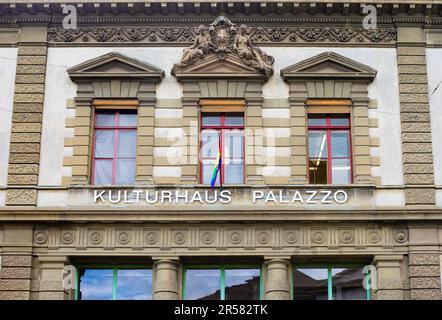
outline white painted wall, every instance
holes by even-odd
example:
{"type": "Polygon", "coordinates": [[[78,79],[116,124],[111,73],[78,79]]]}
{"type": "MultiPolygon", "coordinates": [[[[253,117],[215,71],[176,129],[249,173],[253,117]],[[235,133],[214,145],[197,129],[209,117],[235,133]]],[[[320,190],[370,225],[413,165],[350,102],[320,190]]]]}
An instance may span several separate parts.
{"type": "MultiPolygon", "coordinates": [[[[263,94],[265,99],[281,99],[288,98],[288,87],[279,75],[280,69],[326,51],[332,51],[365,64],[377,70],[378,74],[368,89],[370,98],[377,100],[378,110],[370,110],[370,116],[379,118],[379,129],[371,130],[372,135],[381,137],[381,147],[374,149],[373,154],[381,156],[381,167],[373,170],[373,174],[380,176],[384,185],[403,185],[402,159],[400,129],[399,96],[397,73],[396,52],[394,48],[295,48],[265,47],[264,50],[275,58],[274,69],[275,73],[263,87],[263,94]]],[[[66,99],[74,99],[76,88],[75,84],[71,82],[66,72],[68,68],[88,60],[113,51],[150,63],[164,70],[167,75],[157,89],[157,99],[180,99],[182,94],[182,87],[170,73],[172,65],[180,60],[182,48],[92,48],[49,48],[48,59],[47,79],[43,125],[41,165],[40,170],[40,185],[60,185],[62,174],[63,146],[64,126],[66,115],[66,99]]],[[[169,111],[158,111],[158,116],[166,116],[170,118],[169,111]]],[[[155,175],[160,173],[156,170],[155,175]]]]}
{"type": "MultiPolygon", "coordinates": [[[[442,54],[442,48],[427,48],[426,50],[427,68],[430,109],[432,136],[432,143],[434,167],[434,177],[436,186],[442,186],[442,146],[440,143],[442,136],[442,76],[441,68],[442,54]]],[[[436,202],[438,206],[442,207],[442,190],[436,190],[436,202]]]]}
{"type": "MultiPolygon", "coordinates": [[[[7,186],[7,177],[11,128],[13,104],[14,91],[17,57],[17,48],[0,48],[0,128],[0,186],[7,186]]],[[[0,196],[0,206],[4,205],[4,197],[0,196]]]]}
{"type": "Polygon", "coordinates": [[[43,125],[39,185],[50,186],[61,185],[63,173],[62,168],[65,129],[66,109],[66,100],[75,98],[76,92],[76,86],[70,79],[66,70],[83,62],[111,52],[118,52],[124,55],[146,62],[165,70],[166,76],[157,89],[157,98],[162,99],[180,99],[182,94],[181,86],[170,73],[173,64],[180,60],[182,48],[68,48],[48,48],[48,62],[46,78],[45,103],[43,118],[43,125]]]}
{"type": "Polygon", "coordinates": [[[400,114],[399,89],[397,71],[396,49],[392,48],[340,48],[336,47],[306,48],[296,48],[266,47],[262,50],[275,57],[274,74],[263,87],[263,96],[267,99],[280,99],[289,97],[288,87],[280,76],[280,69],[327,51],[332,51],[361,63],[368,65],[378,71],[376,78],[368,87],[368,94],[370,99],[377,99],[378,110],[370,110],[370,117],[379,118],[379,128],[370,132],[373,137],[381,137],[380,147],[373,150],[373,156],[381,156],[381,168],[373,168],[373,175],[380,176],[382,185],[403,185],[401,138],[400,129],[400,114]]]}

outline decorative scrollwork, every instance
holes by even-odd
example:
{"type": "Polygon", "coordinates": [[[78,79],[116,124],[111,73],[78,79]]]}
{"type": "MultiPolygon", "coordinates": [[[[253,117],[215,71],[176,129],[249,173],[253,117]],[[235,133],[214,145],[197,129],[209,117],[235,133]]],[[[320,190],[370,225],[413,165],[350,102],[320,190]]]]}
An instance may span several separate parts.
{"type": "MultiPolygon", "coordinates": [[[[81,43],[96,42],[140,42],[157,43],[161,42],[183,44],[188,44],[193,43],[199,34],[199,27],[180,26],[174,27],[129,27],[116,26],[112,27],[81,27],[77,29],[65,29],[57,27],[48,28],[47,40],[51,42],[77,42],[81,43]]],[[[368,29],[353,27],[271,27],[247,27],[247,33],[251,41],[256,44],[275,43],[314,42],[351,43],[361,43],[365,42],[374,43],[387,43],[397,41],[397,31],[393,28],[386,28],[368,29]]]]}

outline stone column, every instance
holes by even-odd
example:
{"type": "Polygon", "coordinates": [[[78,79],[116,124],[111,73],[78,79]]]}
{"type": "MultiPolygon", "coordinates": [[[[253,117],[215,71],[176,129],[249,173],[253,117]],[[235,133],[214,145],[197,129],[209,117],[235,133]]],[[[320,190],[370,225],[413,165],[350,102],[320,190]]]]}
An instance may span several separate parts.
{"type": "Polygon", "coordinates": [[[44,98],[47,51],[46,37],[47,33],[47,27],[31,26],[33,27],[21,27],[20,38],[18,45],[18,52],[14,99],[8,174],[8,188],[6,204],[10,206],[21,205],[28,205],[35,206],[37,202],[37,191],[34,187],[38,184],[41,132],[44,98]]]}
{"type": "Polygon", "coordinates": [[[431,130],[429,108],[428,83],[425,50],[425,41],[423,29],[420,27],[398,26],[397,57],[399,80],[403,159],[406,205],[435,205],[435,198],[431,130]]]}
{"type": "MultiPolygon", "coordinates": [[[[65,300],[68,296],[69,292],[69,288],[64,288],[64,268],[67,260],[66,256],[38,256],[39,268],[39,276],[38,280],[39,284],[39,291],[38,300],[65,300]]],[[[69,284],[75,285],[75,276],[73,273],[73,282],[69,284]]]]}
{"type": "Polygon", "coordinates": [[[377,272],[377,285],[374,291],[375,295],[378,300],[404,300],[403,283],[401,268],[401,264],[403,260],[403,256],[399,255],[387,255],[385,256],[375,256],[374,260],[373,262],[376,268],[377,272]]]}
{"type": "Polygon", "coordinates": [[[288,266],[290,262],[290,258],[267,258],[265,262],[266,268],[266,279],[264,289],[264,300],[290,300],[290,278],[288,274],[288,266]]]}
{"type": "Polygon", "coordinates": [[[0,271],[0,300],[29,300],[30,296],[32,269],[32,255],[33,229],[31,225],[24,225],[20,224],[10,225],[4,224],[2,253],[0,271]]]}
{"type": "Polygon", "coordinates": [[[178,266],[179,262],[178,258],[153,258],[154,262],[154,272],[153,297],[154,300],[178,300],[179,295],[178,288],[178,266]]]}

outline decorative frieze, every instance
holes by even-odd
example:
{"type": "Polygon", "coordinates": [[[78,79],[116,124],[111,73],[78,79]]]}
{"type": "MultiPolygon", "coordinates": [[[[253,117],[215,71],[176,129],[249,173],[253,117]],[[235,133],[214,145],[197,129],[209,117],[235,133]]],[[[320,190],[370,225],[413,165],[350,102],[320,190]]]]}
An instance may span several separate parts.
{"type": "MultiPolygon", "coordinates": [[[[83,45],[87,45],[95,43],[144,43],[154,45],[162,45],[166,44],[181,45],[185,46],[193,43],[198,34],[198,27],[182,26],[178,25],[173,27],[163,26],[145,26],[141,27],[105,26],[81,27],[76,30],[53,27],[48,29],[47,41],[55,43],[80,43],[83,45]]],[[[304,26],[301,27],[257,26],[252,27],[248,27],[246,31],[251,40],[257,45],[274,44],[282,44],[287,45],[305,43],[316,43],[331,44],[336,43],[363,44],[365,45],[371,43],[394,44],[397,38],[396,28],[378,28],[374,30],[367,30],[361,27],[356,27],[348,26],[344,27],[304,26]]]]}
{"type": "Polygon", "coordinates": [[[209,252],[223,248],[235,251],[240,250],[254,251],[258,253],[262,251],[287,250],[329,250],[339,248],[352,251],[356,250],[360,252],[374,248],[378,251],[388,250],[406,245],[408,241],[408,234],[407,229],[387,226],[379,227],[372,225],[345,226],[341,227],[308,225],[277,225],[272,227],[231,225],[220,225],[215,228],[206,225],[184,226],[175,225],[169,226],[153,225],[141,225],[136,227],[123,225],[119,226],[112,225],[81,227],[74,226],[49,228],[37,226],[34,232],[34,247],[39,248],[46,248],[50,250],[88,250],[92,252],[103,249],[121,252],[135,250],[151,253],[173,250],[178,250],[184,253],[192,251],[200,251],[209,252]]]}

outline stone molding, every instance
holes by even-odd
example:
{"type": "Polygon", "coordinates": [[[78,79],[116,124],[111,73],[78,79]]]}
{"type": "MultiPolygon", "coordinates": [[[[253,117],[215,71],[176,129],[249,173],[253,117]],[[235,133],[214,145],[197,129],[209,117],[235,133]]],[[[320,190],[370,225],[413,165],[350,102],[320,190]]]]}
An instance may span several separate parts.
{"type": "MultiPolygon", "coordinates": [[[[75,118],[67,119],[66,128],[74,128],[74,137],[65,138],[65,147],[73,148],[73,156],[65,157],[63,165],[72,168],[72,177],[63,177],[63,185],[88,185],[90,181],[90,171],[93,124],[93,100],[99,98],[137,99],[139,103],[138,112],[138,124],[148,124],[147,129],[151,129],[154,119],[154,110],[156,102],[155,93],[155,85],[162,80],[165,75],[163,71],[150,64],[113,52],[70,68],[67,72],[73,81],[77,83],[77,96],[74,102],[69,105],[75,110],[75,118]]],[[[138,125],[136,184],[152,184],[152,166],[153,148],[140,148],[148,140],[153,145],[153,132],[146,132],[145,125],[138,125]],[[147,153],[140,150],[151,150],[147,153]]]]}
{"type": "Polygon", "coordinates": [[[290,224],[276,225],[272,227],[246,226],[236,224],[226,225],[221,224],[216,226],[203,224],[186,226],[180,225],[163,226],[151,224],[134,227],[129,225],[100,225],[92,224],[86,227],[67,225],[63,227],[50,227],[37,224],[34,230],[33,243],[34,249],[40,252],[44,249],[50,252],[82,252],[89,254],[100,252],[104,249],[108,252],[123,253],[150,253],[156,256],[173,252],[182,255],[197,253],[224,255],[249,253],[262,254],[269,251],[273,254],[303,252],[307,253],[317,250],[331,253],[337,250],[344,250],[348,252],[366,254],[370,252],[390,252],[395,248],[407,247],[408,239],[408,232],[405,227],[397,226],[382,226],[369,224],[351,225],[346,226],[290,224]]]}
{"type": "Polygon", "coordinates": [[[325,52],[280,70],[281,76],[289,85],[289,98],[290,108],[292,148],[292,159],[291,163],[292,175],[292,183],[308,184],[307,141],[307,114],[306,103],[307,99],[351,99],[352,105],[350,114],[352,127],[353,159],[353,179],[355,184],[372,184],[375,180],[371,173],[371,166],[381,164],[371,158],[370,148],[378,146],[370,140],[369,134],[370,120],[368,116],[369,103],[367,87],[372,82],[376,75],[376,70],[333,52],[325,52]]]}

